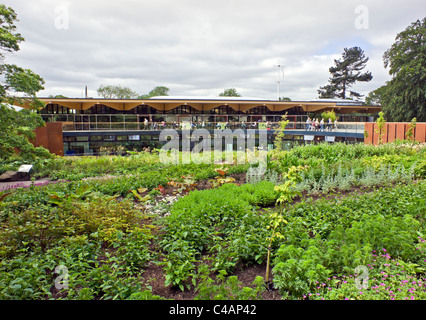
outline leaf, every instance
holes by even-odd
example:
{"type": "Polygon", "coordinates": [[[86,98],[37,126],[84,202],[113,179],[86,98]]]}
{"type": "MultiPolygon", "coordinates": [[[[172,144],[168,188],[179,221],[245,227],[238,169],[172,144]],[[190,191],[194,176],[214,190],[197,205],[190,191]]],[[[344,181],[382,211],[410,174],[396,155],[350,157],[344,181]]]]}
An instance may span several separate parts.
{"type": "Polygon", "coordinates": [[[11,192],[3,194],[0,198],[0,201],[4,201],[2,200],[7,196],[11,194],[11,192]]]}
{"type": "Polygon", "coordinates": [[[137,198],[139,201],[144,202],[148,201],[151,197],[149,194],[144,196],[143,198],[136,190],[131,190],[131,191],[135,198],[137,198]]]}
{"type": "Polygon", "coordinates": [[[145,192],[148,191],[148,188],[138,188],[137,190],[139,194],[140,192],[140,194],[145,192]]]}

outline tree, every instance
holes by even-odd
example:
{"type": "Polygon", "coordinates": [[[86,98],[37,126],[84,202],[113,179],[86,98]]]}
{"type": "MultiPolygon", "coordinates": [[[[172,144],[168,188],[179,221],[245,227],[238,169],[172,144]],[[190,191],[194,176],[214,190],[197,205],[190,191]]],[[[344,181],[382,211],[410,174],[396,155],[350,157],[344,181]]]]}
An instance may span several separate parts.
{"type": "Polygon", "coordinates": [[[378,144],[381,144],[383,141],[383,136],[386,130],[385,127],[385,123],[384,114],[383,112],[379,112],[379,116],[376,121],[377,126],[376,131],[379,135],[378,140],[378,144]]]}
{"type": "Polygon", "coordinates": [[[17,15],[13,9],[2,4],[0,6],[0,75],[0,158],[3,162],[14,156],[18,150],[20,159],[34,159],[39,156],[50,156],[49,152],[43,148],[35,148],[29,140],[34,139],[35,135],[35,127],[44,126],[44,122],[40,115],[36,114],[35,110],[45,105],[36,97],[36,93],[43,89],[44,80],[38,75],[28,69],[24,69],[13,64],[4,64],[6,54],[15,52],[20,49],[19,45],[24,39],[16,30],[17,15]],[[30,108],[18,111],[11,107],[12,104],[22,105],[26,102],[30,108]],[[24,95],[20,97],[14,96],[17,93],[24,95]]]}
{"type": "Polygon", "coordinates": [[[137,98],[138,94],[131,89],[127,87],[124,87],[120,85],[102,85],[97,89],[97,93],[104,98],[109,99],[132,99],[137,98]]]}
{"type": "Polygon", "coordinates": [[[142,99],[148,99],[152,97],[159,96],[168,96],[169,92],[169,88],[168,88],[164,86],[157,86],[153,89],[147,94],[142,95],[137,98],[142,99]]]}
{"type": "Polygon", "coordinates": [[[389,121],[398,121],[405,122],[415,117],[420,122],[426,121],[426,17],[421,20],[417,20],[396,36],[396,41],[383,55],[384,64],[385,68],[389,68],[389,73],[393,78],[383,86],[381,98],[382,109],[389,121]]]}
{"type": "Polygon", "coordinates": [[[63,95],[59,94],[60,95],[50,95],[47,97],[52,98],[60,99],[63,98],[69,98],[63,95]]]}
{"type": "Polygon", "coordinates": [[[15,22],[18,21],[15,11],[1,3],[0,8],[0,73],[1,77],[0,90],[0,103],[19,104],[25,102],[29,102],[30,107],[36,109],[42,107],[43,103],[36,98],[36,93],[43,89],[44,80],[38,75],[28,69],[24,69],[13,64],[4,64],[6,54],[15,52],[20,50],[19,44],[24,40],[21,34],[17,33],[15,22]],[[20,93],[24,95],[23,97],[16,97],[14,93],[20,93]]]}
{"type": "Polygon", "coordinates": [[[380,87],[370,92],[367,96],[365,100],[365,105],[382,105],[382,97],[386,96],[385,95],[386,89],[385,85],[380,87]]]}
{"type": "Polygon", "coordinates": [[[292,101],[291,98],[287,97],[279,97],[279,101],[292,101]]]}
{"type": "Polygon", "coordinates": [[[241,96],[237,91],[235,88],[228,88],[230,89],[225,89],[224,92],[220,93],[219,96],[224,97],[241,97],[241,96]]]}
{"type": "Polygon", "coordinates": [[[358,47],[353,47],[351,48],[345,48],[341,60],[334,60],[335,66],[329,68],[329,72],[333,75],[329,78],[329,84],[322,87],[318,90],[319,98],[337,98],[346,99],[348,90],[350,98],[360,98],[362,95],[354,91],[349,90],[356,81],[366,82],[371,81],[372,77],[371,72],[360,73],[364,69],[369,58],[365,56],[364,51],[358,47]]]}
{"type": "Polygon", "coordinates": [[[47,149],[40,147],[35,147],[30,141],[35,139],[35,128],[46,125],[41,117],[41,116],[31,110],[23,109],[18,111],[9,106],[0,103],[0,159],[3,161],[12,160],[15,156],[23,160],[30,161],[34,160],[38,157],[47,158],[51,156],[47,149]],[[19,151],[18,155],[15,151],[19,151]]]}

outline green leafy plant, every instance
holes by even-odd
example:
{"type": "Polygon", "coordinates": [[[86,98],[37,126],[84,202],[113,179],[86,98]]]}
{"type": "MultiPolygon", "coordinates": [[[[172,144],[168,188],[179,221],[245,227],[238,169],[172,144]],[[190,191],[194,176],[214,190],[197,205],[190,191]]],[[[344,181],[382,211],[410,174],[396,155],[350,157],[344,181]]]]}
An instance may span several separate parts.
{"type": "Polygon", "coordinates": [[[215,170],[219,175],[214,179],[210,180],[211,184],[213,188],[216,188],[222,185],[227,183],[231,183],[235,181],[236,180],[232,177],[227,176],[228,172],[228,169],[226,168],[220,168],[215,170]]]}
{"type": "Polygon", "coordinates": [[[376,131],[378,134],[379,135],[378,142],[379,145],[383,143],[383,136],[385,132],[385,127],[384,129],[385,123],[384,114],[383,112],[379,112],[379,116],[377,120],[376,121],[377,127],[376,131]]]}
{"type": "Polygon", "coordinates": [[[225,271],[220,271],[215,280],[210,277],[208,265],[203,265],[199,267],[197,278],[198,282],[196,288],[197,296],[196,294],[195,300],[260,300],[265,289],[262,277],[258,276],[255,279],[252,284],[253,287],[246,287],[238,280],[237,276],[231,276],[227,277],[225,271]]]}
{"type": "Polygon", "coordinates": [[[278,124],[278,128],[276,130],[274,142],[274,146],[277,153],[278,152],[282,151],[282,145],[285,133],[284,135],[284,133],[285,129],[288,124],[290,120],[288,119],[287,118],[287,112],[285,115],[284,114],[278,124]]]}

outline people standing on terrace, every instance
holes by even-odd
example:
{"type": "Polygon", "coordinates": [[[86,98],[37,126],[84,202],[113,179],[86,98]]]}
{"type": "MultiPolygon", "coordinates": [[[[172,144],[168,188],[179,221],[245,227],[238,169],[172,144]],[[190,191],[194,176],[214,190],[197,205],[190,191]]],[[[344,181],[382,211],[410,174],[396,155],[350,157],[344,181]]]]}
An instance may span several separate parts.
{"type": "Polygon", "coordinates": [[[306,121],[306,130],[309,131],[310,130],[310,126],[311,120],[309,116],[306,121]]]}
{"type": "Polygon", "coordinates": [[[332,121],[330,117],[328,120],[327,127],[328,131],[331,131],[332,129],[332,121]]]}
{"type": "Polygon", "coordinates": [[[318,118],[316,118],[315,121],[315,131],[318,131],[320,126],[320,124],[318,118]]]}

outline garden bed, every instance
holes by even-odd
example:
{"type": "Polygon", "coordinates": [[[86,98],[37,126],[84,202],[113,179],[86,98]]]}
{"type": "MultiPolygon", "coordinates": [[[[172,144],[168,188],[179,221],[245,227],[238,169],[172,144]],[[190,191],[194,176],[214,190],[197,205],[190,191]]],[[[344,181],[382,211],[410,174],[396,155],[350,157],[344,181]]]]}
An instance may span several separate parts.
{"type": "Polygon", "coordinates": [[[165,299],[182,300],[205,299],[259,299],[270,300],[293,299],[422,299],[426,296],[424,282],[426,266],[425,255],[426,197],[424,148],[415,149],[407,146],[349,146],[324,144],[273,154],[268,161],[268,174],[254,179],[247,174],[248,165],[162,165],[152,153],[129,157],[80,159],[71,160],[60,158],[48,162],[35,170],[40,177],[67,180],[61,183],[32,186],[0,192],[0,299],[102,299],[165,299]],[[365,267],[371,278],[366,290],[360,290],[356,282],[360,275],[354,271],[359,266],[365,267]],[[268,260],[270,269],[268,291],[264,282],[268,260]],[[290,185],[286,186],[296,168],[303,168],[290,185]],[[64,289],[64,271],[69,277],[64,289]],[[271,259],[267,259],[269,244],[271,259]]]}

